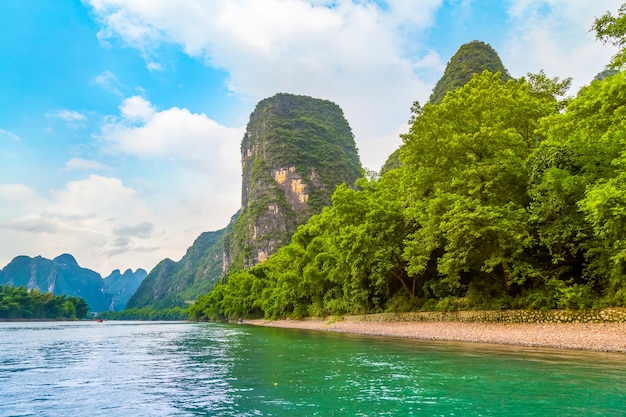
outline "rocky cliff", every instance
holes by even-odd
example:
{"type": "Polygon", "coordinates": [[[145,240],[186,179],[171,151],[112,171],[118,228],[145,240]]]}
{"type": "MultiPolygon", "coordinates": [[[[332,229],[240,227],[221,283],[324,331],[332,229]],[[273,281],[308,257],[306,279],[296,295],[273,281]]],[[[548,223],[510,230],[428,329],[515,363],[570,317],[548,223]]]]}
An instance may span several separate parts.
{"type": "Polygon", "coordinates": [[[226,237],[224,257],[224,270],[231,268],[247,268],[265,260],[279,248],[287,243],[298,226],[330,203],[330,198],[336,186],[341,183],[352,185],[361,174],[361,166],[351,129],[340,108],[330,101],[288,94],[277,94],[258,103],[250,118],[241,146],[242,158],[242,204],[240,215],[233,225],[233,231],[226,237]]]}
{"type": "Polygon", "coordinates": [[[354,184],[361,174],[361,166],[351,129],[339,106],[329,101],[304,96],[279,94],[259,102],[252,113],[241,145],[242,181],[241,208],[226,229],[201,234],[180,261],[164,260],[152,270],[128,303],[126,308],[139,308],[150,305],[156,308],[182,306],[211,290],[217,281],[229,270],[249,267],[265,260],[279,248],[289,242],[291,236],[298,226],[330,203],[330,197],[338,183],[354,184]]]}

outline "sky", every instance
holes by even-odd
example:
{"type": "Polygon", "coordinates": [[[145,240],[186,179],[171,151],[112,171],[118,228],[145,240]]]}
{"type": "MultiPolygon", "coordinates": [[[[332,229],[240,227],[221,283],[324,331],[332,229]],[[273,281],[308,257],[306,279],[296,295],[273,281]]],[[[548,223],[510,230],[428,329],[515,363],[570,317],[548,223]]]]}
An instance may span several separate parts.
{"type": "Polygon", "coordinates": [[[448,62],[461,45],[476,39],[492,45],[514,78],[544,70],[549,77],[573,78],[571,96],[601,72],[617,50],[596,40],[590,29],[594,19],[609,11],[615,14],[622,0],[149,0],[1,0],[0,9],[0,269],[18,255],[55,257],[66,252],[74,255],[80,265],[107,276],[115,269],[151,269],[165,257],[178,261],[201,232],[223,229],[241,205],[241,143],[251,111],[260,100],[278,93],[302,94],[338,103],[352,129],[363,167],[376,171],[401,143],[400,134],[407,131],[411,104],[416,100],[425,103],[448,62]]]}

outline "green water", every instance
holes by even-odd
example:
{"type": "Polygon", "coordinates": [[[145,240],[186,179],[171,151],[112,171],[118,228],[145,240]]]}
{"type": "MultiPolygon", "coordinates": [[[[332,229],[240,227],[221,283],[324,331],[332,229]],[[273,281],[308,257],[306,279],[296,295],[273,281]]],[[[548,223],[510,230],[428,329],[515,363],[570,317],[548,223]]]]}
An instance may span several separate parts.
{"type": "Polygon", "coordinates": [[[248,341],[233,352],[241,359],[232,366],[237,379],[232,384],[247,393],[240,397],[240,403],[250,415],[395,416],[626,416],[626,369],[625,356],[466,344],[440,343],[366,337],[276,329],[248,329],[248,341]]]}
{"type": "Polygon", "coordinates": [[[615,354],[533,349],[529,348],[394,339],[236,325],[177,323],[106,322],[101,323],[0,323],[0,416],[401,416],[626,416],[626,355],[615,354]]]}

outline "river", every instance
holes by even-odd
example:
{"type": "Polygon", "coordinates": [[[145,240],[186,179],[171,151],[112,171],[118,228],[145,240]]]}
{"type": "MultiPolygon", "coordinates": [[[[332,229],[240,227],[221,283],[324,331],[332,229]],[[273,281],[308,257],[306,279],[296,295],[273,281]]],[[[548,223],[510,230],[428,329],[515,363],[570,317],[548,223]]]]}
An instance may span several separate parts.
{"type": "Polygon", "coordinates": [[[568,351],[460,343],[430,342],[228,324],[152,322],[0,322],[0,416],[391,416],[626,416],[626,358],[623,354],[568,351]]]}

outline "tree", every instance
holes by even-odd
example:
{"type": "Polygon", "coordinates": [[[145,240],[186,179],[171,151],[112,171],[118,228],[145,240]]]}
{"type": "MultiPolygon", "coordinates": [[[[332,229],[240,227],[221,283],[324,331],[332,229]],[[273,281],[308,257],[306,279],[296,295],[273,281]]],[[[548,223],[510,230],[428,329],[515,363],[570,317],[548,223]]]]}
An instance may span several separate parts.
{"type": "Polygon", "coordinates": [[[499,75],[484,71],[461,88],[448,94],[439,105],[426,104],[404,139],[401,156],[407,187],[407,219],[419,226],[408,239],[404,254],[410,276],[432,276],[424,287],[435,298],[473,296],[487,300],[490,295],[501,296],[520,285],[534,272],[525,255],[532,242],[527,226],[528,221],[525,160],[539,142],[536,131],[540,118],[558,111],[559,105],[554,95],[537,91],[536,85],[524,79],[503,83],[499,75]],[[436,275],[432,271],[433,261],[436,266],[436,275]]]}
{"type": "Polygon", "coordinates": [[[626,51],[623,49],[626,44],[626,4],[623,4],[618,10],[618,15],[614,16],[609,12],[600,17],[595,19],[592,28],[596,33],[596,38],[604,43],[609,43],[619,47],[619,51],[612,59],[609,67],[615,69],[622,69],[626,63],[626,51]]]}

